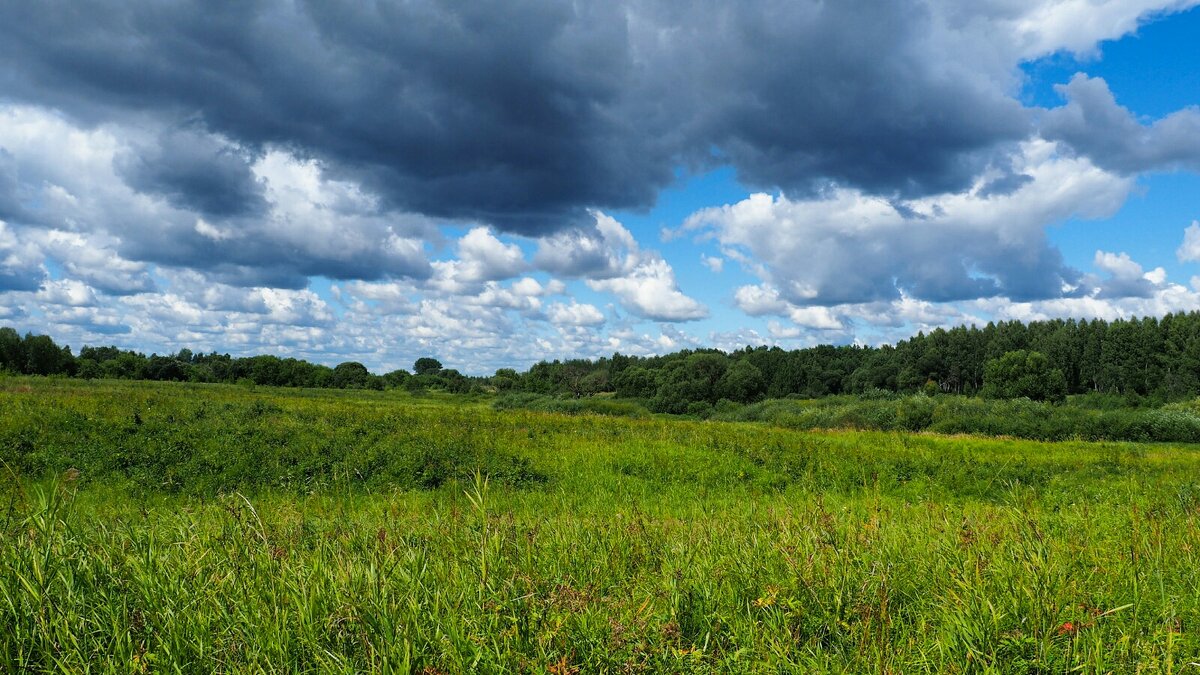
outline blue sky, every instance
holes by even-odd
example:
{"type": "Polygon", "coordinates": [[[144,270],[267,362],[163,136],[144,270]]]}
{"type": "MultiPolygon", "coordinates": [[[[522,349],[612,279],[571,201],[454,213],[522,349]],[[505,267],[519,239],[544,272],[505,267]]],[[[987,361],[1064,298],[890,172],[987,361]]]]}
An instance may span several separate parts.
{"type": "Polygon", "coordinates": [[[993,320],[1158,315],[1200,308],[1200,11],[1193,0],[908,1],[862,9],[852,3],[576,2],[289,3],[267,0],[216,10],[203,3],[44,3],[0,9],[0,323],[72,344],[112,344],[152,352],[192,350],[293,355],[330,364],[352,359],[384,372],[429,354],[472,374],[559,358],[661,353],[686,348],[895,342],[920,330],[993,320]]]}

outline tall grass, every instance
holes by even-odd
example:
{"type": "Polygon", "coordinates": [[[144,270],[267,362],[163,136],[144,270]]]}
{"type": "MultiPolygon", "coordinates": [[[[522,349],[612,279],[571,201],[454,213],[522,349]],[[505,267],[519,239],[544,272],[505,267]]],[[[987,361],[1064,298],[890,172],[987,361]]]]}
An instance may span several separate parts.
{"type": "Polygon", "coordinates": [[[1115,443],[1043,443],[870,432],[808,432],[746,424],[567,415],[374,394],[325,396],[234,388],[9,383],[0,386],[0,427],[9,478],[0,490],[0,672],[1137,672],[1184,672],[1200,655],[1200,455],[1192,448],[1115,443]],[[440,454],[439,436],[452,448],[440,481],[415,480],[417,462],[391,467],[427,447],[440,454]],[[184,465],[171,482],[153,480],[153,470],[184,465]],[[506,473],[517,465],[537,480],[506,473]],[[202,462],[177,449],[185,441],[202,462]]]}
{"type": "Polygon", "coordinates": [[[915,395],[866,398],[844,396],[813,400],[776,399],[745,406],[731,406],[717,412],[712,418],[727,421],[759,421],[796,429],[868,429],[890,431],[926,431],[945,434],[971,434],[1053,441],[1072,440],[1200,443],[1200,412],[1194,403],[1173,404],[1157,408],[1111,408],[1092,398],[1084,398],[1077,404],[1060,405],[1024,400],[988,400],[968,397],[915,395]]]}

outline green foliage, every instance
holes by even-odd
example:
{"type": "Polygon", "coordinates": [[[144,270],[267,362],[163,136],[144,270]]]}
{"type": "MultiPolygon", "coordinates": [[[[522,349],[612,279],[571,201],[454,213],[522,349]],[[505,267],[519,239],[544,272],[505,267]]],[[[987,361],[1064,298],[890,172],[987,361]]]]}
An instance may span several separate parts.
{"type": "MultiPolygon", "coordinates": [[[[1200,454],[1194,448],[1072,441],[1060,444],[886,432],[808,432],[763,425],[551,413],[520,408],[501,411],[435,392],[416,400],[400,392],[267,390],[205,385],[123,383],[13,378],[0,380],[0,447],[8,480],[0,481],[0,672],[997,672],[1184,672],[1200,652],[1200,596],[1197,592],[1200,454]]],[[[1067,410],[1088,419],[1105,419],[1104,411],[1023,401],[877,396],[868,400],[839,396],[837,406],[795,399],[717,405],[718,414],[825,415],[863,423],[1008,415],[1067,410]]],[[[1136,411],[1166,427],[1188,418],[1199,403],[1136,411]]]]}
{"type": "Polygon", "coordinates": [[[44,337],[27,335],[22,339],[13,329],[0,329],[0,370],[21,374],[39,372],[95,378],[97,365],[103,378],[233,383],[247,378],[257,385],[299,387],[349,387],[459,392],[528,392],[546,395],[584,397],[603,393],[645,402],[657,412],[706,416],[723,400],[745,405],[766,398],[815,398],[849,395],[907,395],[922,392],[931,397],[981,394],[986,379],[993,380],[988,396],[1061,401],[1064,395],[1115,397],[1122,408],[1150,408],[1200,395],[1200,311],[1154,318],[1107,321],[1050,320],[1024,324],[1014,321],[920,333],[893,346],[824,345],[789,351],[776,347],[747,347],[728,353],[712,350],[687,350],[659,356],[635,357],[617,353],[608,358],[541,361],[522,374],[506,368],[489,377],[472,377],[447,368],[431,356],[417,359],[415,380],[402,370],[382,376],[339,378],[327,366],[267,355],[237,358],[219,354],[198,354],[185,349],[174,355],[146,355],[110,347],[82,347],[76,360],[64,346],[56,356],[44,337]],[[989,362],[995,370],[993,377],[984,378],[989,362]],[[1026,352],[1023,362],[1007,354],[1026,352]],[[31,363],[29,349],[37,353],[31,363]]]}
{"type": "Polygon", "coordinates": [[[1025,398],[1036,401],[1062,402],[1066,396],[1066,382],[1061,370],[1052,367],[1045,355],[1035,351],[1016,350],[1007,353],[997,359],[988,362],[985,368],[983,394],[987,398],[1002,398],[1006,399],[1025,398]]]}
{"type": "Polygon", "coordinates": [[[415,360],[413,371],[416,375],[435,375],[442,370],[443,364],[435,358],[427,357],[423,357],[415,360]]]}
{"type": "Polygon", "coordinates": [[[619,397],[639,399],[653,397],[658,388],[658,375],[652,370],[635,366],[625,370],[614,379],[615,392],[619,397]]]}
{"type": "Polygon", "coordinates": [[[722,376],[718,386],[718,397],[732,401],[746,403],[757,401],[762,397],[766,389],[766,382],[760,370],[747,360],[740,360],[733,363],[722,376]]]}
{"type": "Polygon", "coordinates": [[[772,400],[716,412],[713,418],[725,421],[758,421],[795,429],[853,429],[895,431],[927,431],[945,434],[968,434],[1011,437],[1050,441],[1072,440],[1200,443],[1200,404],[1182,403],[1160,408],[1130,408],[1096,409],[1096,399],[1088,397],[1062,405],[1028,400],[993,400],[947,396],[929,397],[922,394],[902,397],[834,397],[812,400],[772,400]]]}
{"type": "Polygon", "coordinates": [[[525,392],[521,393],[514,392],[497,397],[492,406],[497,410],[506,410],[521,409],[560,413],[572,415],[588,414],[623,417],[644,417],[648,415],[646,409],[635,403],[628,401],[621,401],[603,398],[563,398],[525,392]]]}
{"type": "Polygon", "coordinates": [[[371,376],[368,370],[363,364],[356,362],[345,362],[335,366],[331,383],[334,387],[343,389],[350,388],[365,388],[371,376]]]}

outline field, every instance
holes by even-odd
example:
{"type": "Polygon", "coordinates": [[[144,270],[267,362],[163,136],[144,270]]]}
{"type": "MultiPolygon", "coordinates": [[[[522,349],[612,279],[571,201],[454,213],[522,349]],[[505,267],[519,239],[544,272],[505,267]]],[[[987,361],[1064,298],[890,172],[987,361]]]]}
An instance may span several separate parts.
{"type": "Polygon", "coordinates": [[[890,432],[800,430],[756,422],[726,422],[494,409],[489,398],[18,378],[0,381],[0,672],[733,672],[1190,672],[1200,660],[1200,459],[1197,446],[1122,442],[1058,442],[890,432]]]}

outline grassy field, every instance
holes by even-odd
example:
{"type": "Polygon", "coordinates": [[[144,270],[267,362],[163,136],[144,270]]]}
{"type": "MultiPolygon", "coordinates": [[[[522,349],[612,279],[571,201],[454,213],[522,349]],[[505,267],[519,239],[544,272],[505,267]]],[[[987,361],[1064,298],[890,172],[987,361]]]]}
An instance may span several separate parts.
{"type": "Polygon", "coordinates": [[[367,392],[349,393],[9,378],[0,389],[0,672],[735,672],[1180,672],[1196,671],[1200,650],[1200,456],[1193,445],[1080,442],[1051,443],[895,432],[806,431],[748,422],[708,422],[493,409],[489,400],[367,392]]]}

